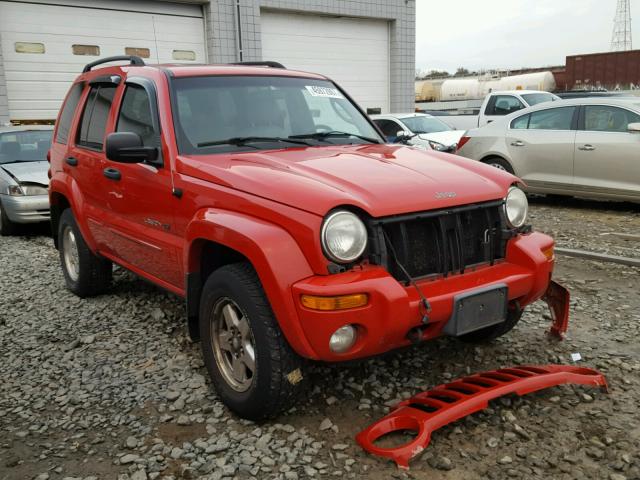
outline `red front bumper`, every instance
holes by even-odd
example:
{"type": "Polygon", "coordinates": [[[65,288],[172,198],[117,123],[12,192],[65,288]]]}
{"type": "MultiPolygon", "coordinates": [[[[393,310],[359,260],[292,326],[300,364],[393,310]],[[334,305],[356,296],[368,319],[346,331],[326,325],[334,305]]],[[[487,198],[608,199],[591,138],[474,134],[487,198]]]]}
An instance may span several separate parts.
{"type": "MultiPolygon", "coordinates": [[[[411,343],[407,336],[412,329],[423,326],[419,295],[414,287],[403,285],[396,280],[382,267],[369,265],[348,272],[326,276],[314,276],[294,284],[292,289],[299,320],[308,342],[314,350],[315,358],[331,362],[348,360],[376,355],[411,343]],[[338,311],[325,311],[311,310],[301,305],[301,295],[332,296],[354,294],[365,293],[369,295],[369,303],[363,307],[338,311]],[[329,338],[338,328],[349,324],[358,326],[358,338],[354,346],[346,353],[336,354],[329,349],[329,338]]],[[[466,272],[432,280],[422,280],[417,283],[430,303],[432,309],[422,339],[429,339],[441,336],[443,328],[451,316],[455,296],[493,285],[507,284],[509,301],[517,300],[522,307],[542,297],[549,286],[554,263],[552,259],[548,259],[543,252],[553,246],[553,239],[538,232],[518,237],[509,242],[506,258],[492,266],[483,266],[466,272]]]]}

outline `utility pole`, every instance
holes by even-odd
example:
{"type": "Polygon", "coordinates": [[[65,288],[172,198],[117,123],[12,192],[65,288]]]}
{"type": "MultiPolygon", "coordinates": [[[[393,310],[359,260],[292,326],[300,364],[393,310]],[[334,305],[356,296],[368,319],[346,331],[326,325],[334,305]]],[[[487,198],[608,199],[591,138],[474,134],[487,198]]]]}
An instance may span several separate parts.
{"type": "Polygon", "coordinates": [[[632,36],[631,23],[630,0],[618,0],[617,5],[616,14],[614,20],[614,26],[611,43],[610,51],[625,51],[632,50],[632,36]]]}

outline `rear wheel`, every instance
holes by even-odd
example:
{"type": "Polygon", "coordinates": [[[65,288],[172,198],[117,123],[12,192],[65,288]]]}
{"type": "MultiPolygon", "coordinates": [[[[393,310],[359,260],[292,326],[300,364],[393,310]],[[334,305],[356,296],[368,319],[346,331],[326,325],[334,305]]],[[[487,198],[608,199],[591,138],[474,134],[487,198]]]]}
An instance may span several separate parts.
{"type": "Polygon", "coordinates": [[[486,164],[492,166],[497,169],[505,171],[511,174],[514,174],[514,171],[509,162],[499,157],[490,157],[482,161],[486,164]]]}
{"type": "Polygon", "coordinates": [[[486,343],[502,336],[509,332],[516,326],[520,319],[523,312],[521,308],[509,308],[506,320],[502,323],[490,326],[458,337],[461,341],[468,343],[486,343]]]}
{"type": "Polygon", "coordinates": [[[8,236],[13,235],[17,233],[18,225],[10,220],[7,215],[0,201],[0,235],[4,236],[8,236]]]}
{"type": "Polygon", "coordinates": [[[200,311],[200,331],[204,360],[218,395],[227,406],[241,417],[253,420],[259,420],[275,416],[293,405],[298,393],[303,390],[304,384],[302,372],[303,360],[291,349],[280,329],[255,271],[249,263],[238,263],[222,267],[211,274],[203,288],[200,311]]]}
{"type": "Polygon", "coordinates": [[[96,256],[89,248],[83,238],[70,208],[66,209],[62,214],[59,221],[58,236],[59,253],[63,272],[67,286],[72,292],[81,297],[86,297],[100,294],[107,290],[112,278],[112,263],[106,259],[96,256]]]}

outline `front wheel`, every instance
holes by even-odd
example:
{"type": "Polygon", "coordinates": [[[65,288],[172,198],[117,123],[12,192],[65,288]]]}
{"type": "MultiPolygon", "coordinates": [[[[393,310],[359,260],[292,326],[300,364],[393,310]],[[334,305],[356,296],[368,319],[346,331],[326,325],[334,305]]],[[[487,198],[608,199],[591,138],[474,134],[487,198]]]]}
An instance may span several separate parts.
{"type": "Polygon", "coordinates": [[[18,225],[10,220],[7,215],[3,207],[1,202],[0,205],[0,236],[8,236],[16,234],[18,225]]]}
{"type": "Polygon", "coordinates": [[[112,262],[97,256],[91,251],[84,240],[73,215],[71,209],[66,209],[62,214],[59,221],[58,240],[60,259],[63,272],[67,286],[72,292],[80,297],[86,297],[101,294],[109,287],[112,277],[112,262]]]}
{"type": "Polygon", "coordinates": [[[249,263],[238,263],[222,267],[211,274],[203,288],[200,310],[199,323],[204,360],[218,395],[227,406],[241,417],[255,421],[275,416],[293,405],[298,393],[303,390],[302,359],[291,349],[280,329],[255,271],[249,263]]]}

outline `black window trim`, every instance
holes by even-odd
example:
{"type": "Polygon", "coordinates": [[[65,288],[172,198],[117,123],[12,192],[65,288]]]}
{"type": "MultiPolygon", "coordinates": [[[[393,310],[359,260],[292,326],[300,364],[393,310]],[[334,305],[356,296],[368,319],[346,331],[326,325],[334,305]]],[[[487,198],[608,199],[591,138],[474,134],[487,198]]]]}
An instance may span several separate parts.
{"type": "Polygon", "coordinates": [[[115,131],[117,131],[117,125],[119,121],[123,102],[125,97],[127,86],[134,85],[143,88],[147,94],[150,104],[152,125],[154,132],[160,140],[160,144],[158,147],[158,155],[157,159],[150,163],[157,167],[162,167],[164,164],[162,153],[162,132],[159,113],[157,92],[155,82],[147,77],[133,76],[127,78],[125,82],[125,88],[119,104],[116,118],[115,131]]]}
{"type": "Polygon", "coordinates": [[[617,134],[633,134],[629,131],[621,132],[613,131],[591,130],[586,130],[585,125],[586,107],[596,106],[597,107],[609,107],[622,109],[632,113],[637,116],[640,116],[640,113],[634,111],[629,108],[623,106],[611,104],[603,103],[599,103],[595,104],[585,104],[579,105],[580,109],[580,113],[578,121],[577,128],[579,131],[590,132],[602,133],[617,134]]]}

